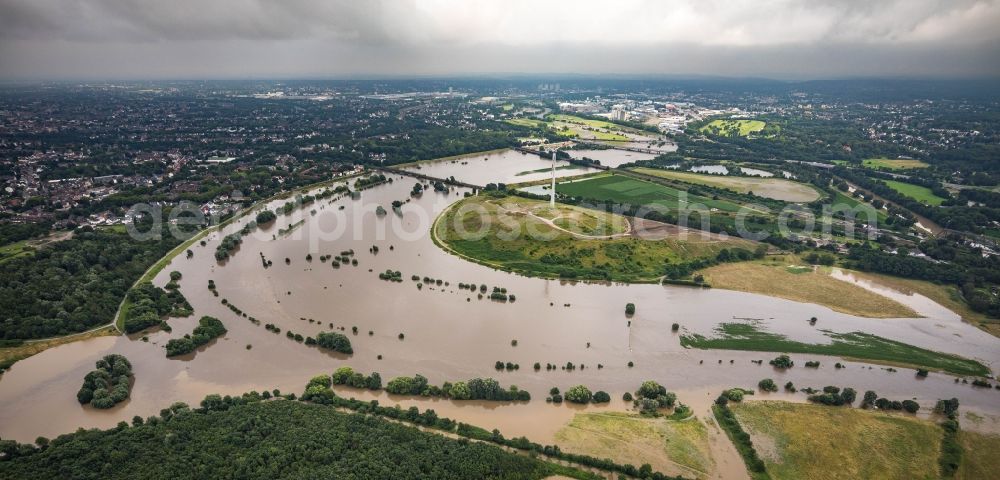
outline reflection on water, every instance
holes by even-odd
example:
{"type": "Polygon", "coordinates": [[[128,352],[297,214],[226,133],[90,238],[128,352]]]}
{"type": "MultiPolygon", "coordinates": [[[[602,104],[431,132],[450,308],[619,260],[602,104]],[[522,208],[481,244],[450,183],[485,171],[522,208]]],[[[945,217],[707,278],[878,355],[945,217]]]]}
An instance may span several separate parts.
{"type": "MultiPolygon", "coordinates": [[[[730,169],[723,165],[698,165],[690,168],[689,171],[699,173],[730,175],[730,169]]],[[[762,177],[766,178],[775,176],[772,172],[748,167],[739,167],[739,169],[743,175],[762,177]]],[[[789,174],[784,172],[787,179],[789,174]]],[[[677,168],[676,165],[671,168],[677,168]]]]}
{"type": "MultiPolygon", "coordinates": [[[[174,331],[150,333],[148,342],[121,337],[104,337],[60,346],[18,363],[0,382],[0,437],[29,441],[40,435],[51,437],[82,427],[109,427],[135,415],[150,416],[176,400],[195,404],[208,393],[234,394],[271,389],[300,393],[309,378],[347,364],[362,372],[378,371],[386,381],[396,375],[424,374],[433,384],[489,376],[531,392],[533,402],[505,405],[425,399],[390,399],[384,394],[356,391],[345,395],[434,408],[440,414],[546,443],[574,410],[544,403],[546,392],[554,386],[565,389],[578,383],[609,392],[616,401],[604,408],[622,409],[621,394],[652,378],[681,393],[680,400],[689,404],[735,385],[753,387],[763,377],[817,388],[831,384],[873,390],[889,398],[914,398],[929,408],[938,397],[959,397],[964,410],[1000,413],[998,393],[954,384],[950,376],[934,374],[920,381],[907,368],[894,373],[848,361],[842,370],[833,369],[834,359],[796,354],[795,358],[824,360],[820,369],[794,368],[782,373],[750,362],[775,356],[767,353],[684,350],[670,327],[676,321],[684,332],[711,334],[716,325],[741,317],[759,318],[764,329],[804,341],[824,341],[816,327],[839,332],[864,331],[925,347],[977,358],[991,365],[1000,360],[999,341],[925,299],[898,294],[898,299],[928,317],[916,319],[865,319],[838,313],[823,307],[739,292],[653,285],[578,283],[522,277],[471,263],[441,251],[428,236],[429,225],[440,211],[463,196],[464,190],[410,197],[413,178],[393,176],[394,182],[363,191],[358,199],[323,200],[280,220],[259,233],[246,237],[239,251],[224,267],[214,262],[213,251],[223,235],[241,228],[239,222],[207,237],[207,246],[193,246],[194,258],[177,257],[154,281],[163,286],[171,269],[182,271],[181,289],[196,311],[192,317],[170,320],[174,331]],[[79,406],[74,393],[100,355],[121,353],[132,361],[137,379],[129,402],[104,412],[79,406]],[[215,315],[225,323],[229,333],[188,361],[168,360],[162,345],[191,331],[201,315],[215,315]],[[286,330],[313,337],[331,324],[345,328],[356,353],[343,360],[285,338],[286,330]],[[503,287],[518,297],[515,303],[496,303],[457,288],[459,282],[503,287]],[[334,268],[317,257],[353,248],[359,265],[334,268]],[[283,332],[276,335],[234,314],[219,301],[224,298],[263,323],[276,324],[283,332]],[[534,362],[578,365],[575,371],[533,371],[534,362]],[[381,217],[374,214],[375,206],[410,199],[398,212],[381,217]],[[272,239],[273,232],[303,218],[306,223],[286,238],[272,239]],[[387,269],[402,271],[404,283],[385,282],[376,275],[387,269]],[[410,275],[443,279],[442,284],[417,288],[410,275]],[[495,361],[519,363],[519,371],[494,371],[495,361]],[[630,325],[622,311],[626,302],[637,304],[630,325]],[[218,285],[219,298],[206,289],[209,278],[218,285]],[[259,255],[273,260],[273,267],[264,269],[259,255]],[[821,320],[815,328],[806,321],[814,315],[821,320]]],[[[532,155],[508,152],[421,165],[421,173],[478,183],[528,181],[517,173],[542,168],[551,163],[532,155]]],[[[559,170],[560,175],[579,174],[582,170],[559,170]]]]}
{"type": "Polygon", "coordinates": [[[565,150],[573,159],[583,159],[587,158],[599,161],[601,165],[606,167],[615,168],[621,165],[638,161],[651,160],[657,156],[653,154],[616,149],[594,150],[582,150],[565,150]]]}

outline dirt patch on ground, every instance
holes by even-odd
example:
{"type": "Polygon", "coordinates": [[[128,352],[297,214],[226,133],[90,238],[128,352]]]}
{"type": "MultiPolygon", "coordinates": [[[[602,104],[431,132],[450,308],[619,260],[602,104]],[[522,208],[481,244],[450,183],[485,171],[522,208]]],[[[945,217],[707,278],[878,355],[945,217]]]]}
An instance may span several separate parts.
{"type": "Polygon", "coordinates": [[[667,238],[678,239],[697,242],[715,242],[726,241],[728,237],[696,229],[693,229],[646,219],[638,218],[632,218],[632,236],[645,240],[659,240],[667,238]]]}

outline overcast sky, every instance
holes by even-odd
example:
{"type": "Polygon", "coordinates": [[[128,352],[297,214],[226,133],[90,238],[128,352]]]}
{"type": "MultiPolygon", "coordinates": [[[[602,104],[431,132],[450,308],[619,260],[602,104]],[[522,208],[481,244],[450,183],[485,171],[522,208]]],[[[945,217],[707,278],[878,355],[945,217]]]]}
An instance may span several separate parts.
{"type": "Polygon", "coordinates": [[[726,0],[645,1],[641,0],[468,0],[464,1],[416,0],[0,0],[0,79],[261,78],[308,78],[375,75],[440,75],[494,73],[572,73],[755,76],[777,78],[832,78],[858,76],[1000,76],[1000,0],[848,0],[844,1],[726,0]]]}

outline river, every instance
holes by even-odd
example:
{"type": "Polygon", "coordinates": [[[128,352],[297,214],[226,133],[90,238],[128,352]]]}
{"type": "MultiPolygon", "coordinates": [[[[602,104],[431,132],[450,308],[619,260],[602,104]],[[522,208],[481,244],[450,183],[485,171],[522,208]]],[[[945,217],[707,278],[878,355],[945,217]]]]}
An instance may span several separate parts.
{"type": "MultiPolygon", "coordinates": [[[[1000,392],[954,383],[952,376],[934,373],[918,380],[908,368],[892,373],[879,367],[848,361],[842,370],[832,368],[838,358],[794,354],[796,362],[823,360],[821,369],[794,368],[782,372],[750,361],[774,358],[774,353],[686,350],[678,344],[680,332],[710,334],[719,323],[752,317],[769,330],[803,341],[826,341],[817,327],[839,332],[863,331],[924,347],[973,357],[995,367],[1000,361],[1000,340],[960,321],[958,316],[922,296],[885,291],[925,317],[912,319],[868,319],[838,313],[824,307],[741,292],[673,286],[588,283],[529,278],[487,268],[448,254],[433,243],[428,232],[436,215],[469,191],[462,189],[410,198],[414,178],[392,175],[393,182],[362,191],[360,198],[325,199],[304,207],[247,237],[234,257],[221,266],[212,255],[223,234],[237,231],[249,217],[207,237],[205,246],[193,246],[194,257],[178,256],[153,282],[162,287],[173,269],[182,273],[181,290],[197,312],[192,317],[169,320],[174,332],[152,332],[147,338],[105,337],[63,345],[21,361],[0,380],[0,437],[25,441],[91,427],[106,428],[136,415],[149,416],[177,400],[195,404],[208,393],[234,394],[272,389],[300,393],[310,377],[348,365],[361,372],[379,371],[384,382],[397,375],[423,374],[432,384],[488,376],[530,391],[534,400],[524,405],[404,398],[346,389],[341,394],[436,409],[439,414],[545,443],[580,409],[625,409],[621,396],[649,378],[657,380],[703,414],[719,390],[734,386],[753,387],[764,377],[803,386],[844,385],[896,399],[915,398],[927,411],[938,398],[959,397],[963,409],[988,416],[977,428],[995,431],[1000,410],[1000,392]],[[105,412],[77,404],[75,393],[98,357],[110,353],[124,354],[132,361],[136,378],[130,400],[105,412]],[[166,359],[162,345],[191,331],[201,315],[212,315],[224,321],[229,333],[185,359],[166,359]],[[565,389],[577,383],[609,392],[614,401],[603,407],[554,406],[543,402],[550,387],[565,389]],[[308,336],[330,330],[331,323],[352,338],[354,355],[332,355],[285,338],[285,330],[308,336]],[[517,301],[500,304],[456,288],[459,282],[505,287],[517,301]],[[262,322],[276,324],[283,332],[276,335],[234,314],[219,301],[224,298],[262,322]],[[336,268],[318,258],[353,248],[359,265],[336,268]],[[532,371],[533,362],[586,365],[574,371],[532,371]],[[396,284],[377,278],[385,269],[400,270],[405,281],[396,284]],[[450,284],[416,286],[410,275],[440,279],[450,284]],[[510,372],[493,370],[495,361],[519,363],[520,369],[510,372]],[[285,238],[276,231],[300,220],[306,221],[285,238]],[[393,200],[407,201],[398,214],[389,208],[393,200]],[[635,302],[636,315],[626,319],[624,306],[635,302]],[[205,288],[210,278],[218,285],[218,298],[205,288]],[[375,214],[377,204],[390,211],[383,217],[375,214]],[[816,328],[806,322],[812,316],[820,318],[816,328]],[[674,321],[682,326],[679,334],[670,331],[674,321]],[[264,269],[260,254],[274,263],[264,269]]],[[[548,178],[549,171],[518,175],[552,165],[536,156],[507,151],[419,165],[420,173],[478,184],[523,182],[548,178]]],[[[579,175],[587,169],[562,169],[556,175],[579,175]]],[[[859,281],[866,288],[887,289],[859,281]]]]}

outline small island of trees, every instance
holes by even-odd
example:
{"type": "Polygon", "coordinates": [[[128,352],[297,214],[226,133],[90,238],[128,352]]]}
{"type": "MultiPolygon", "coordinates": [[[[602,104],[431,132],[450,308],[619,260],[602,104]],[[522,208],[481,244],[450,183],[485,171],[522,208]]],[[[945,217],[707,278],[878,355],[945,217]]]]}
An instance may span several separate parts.
{"type": "Polygon", "coordinates": [[[320,332],[316,338],[316,344],[321,348],[327,349],[346,354],[352,354],[353,350],[349,338],[344,335],[333,332],[320,332]]]}
{"type": "Polygon", "coordinates": [[[96,369],[88,373],[85,377],[83,384],[77,394],[78,401],[82,404],[89,404],[96,408],[107,409],[125,400],[129,397],[133,375],[131,363],[124,356],[116,354],[110,354],[95,362],[96,369]]]}
{"type": "Polygon", "coordinates": [[[166,345],[167,357],[171,357],[186,354],[192,352],[198,347],[207,343],[213,339],[218,337],[224,335],[227,331],[222,322],[216,318],[208,316],[203,316],[199,321],[199,325],[194,329],[191,335],[186,335],[182,338],[169,340],[166,345]]]}

